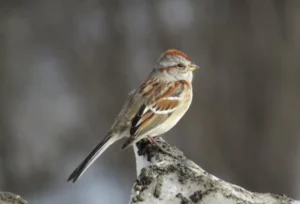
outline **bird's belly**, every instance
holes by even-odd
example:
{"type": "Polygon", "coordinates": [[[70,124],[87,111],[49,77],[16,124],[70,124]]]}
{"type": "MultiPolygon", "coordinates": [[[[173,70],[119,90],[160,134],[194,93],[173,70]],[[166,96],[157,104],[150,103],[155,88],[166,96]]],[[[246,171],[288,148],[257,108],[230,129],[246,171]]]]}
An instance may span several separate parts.
{"type": "Polygon", "coordinates": [[[181,107],[172,114],[167,120],[152,131],[148,134],[153,137],[153,136],[157,136],[165,133],[175,126],[178,122],[181,119],[188,109],[190,105],[190,103],[188,103],[183,107],[181,107]]]}

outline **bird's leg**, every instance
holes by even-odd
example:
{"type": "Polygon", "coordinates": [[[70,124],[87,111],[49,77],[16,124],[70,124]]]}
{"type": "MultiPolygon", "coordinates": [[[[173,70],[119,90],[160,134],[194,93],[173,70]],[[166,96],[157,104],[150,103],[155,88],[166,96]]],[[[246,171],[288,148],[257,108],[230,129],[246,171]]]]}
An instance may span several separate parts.
{"type": "Polygon", "coordinates": [[[160,148],[161,149],[160,145],[154,138],[149,135],[147,135],[147,137],[151,144],[160,148]]]}
{"type": "Polygon", "coordinates": [[[147,137],[151,144],[156,147],[162,152],[166,154],[169,154],[169,152],[162,146],[152,137],[149,135],[147,135],[147,137]]]}
{"type": "Polygon", "coordinates": [[[182,157],[178,158],[177,157],[177,156],[172,155],[169,151],[157,142],[154,138],[149,135],[147,135],[147,137],[149,141],[152,145],[156,147],[163,153],[170,156],[171,157],[178,159],[182,159],[182,157]]]}

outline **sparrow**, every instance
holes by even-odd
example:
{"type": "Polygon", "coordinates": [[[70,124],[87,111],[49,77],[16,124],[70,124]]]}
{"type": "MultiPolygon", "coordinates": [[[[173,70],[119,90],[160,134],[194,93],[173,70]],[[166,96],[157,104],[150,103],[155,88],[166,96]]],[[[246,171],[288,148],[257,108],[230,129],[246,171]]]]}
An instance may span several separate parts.
{"type": "Polygon", "coordinates": [[[170,49],[163,53],[159,58],[152,71],[143,83],[136,89],[130,92],[126,101],[107,134],[104,138],[89,154],[72,173],[67,180],[76,182],[90,166],[110,145],[123,138],[127,138],[121,149],[125,150],[143,138],[149,138],[151,142],[155,136],[164,134],[177,124],[189,108],[191,104],[193,96],[192,83],[193,75],[193,71],[199,68],[197,65],[191,62],[187,55],[180,51],[174,49],[170,49]]]}

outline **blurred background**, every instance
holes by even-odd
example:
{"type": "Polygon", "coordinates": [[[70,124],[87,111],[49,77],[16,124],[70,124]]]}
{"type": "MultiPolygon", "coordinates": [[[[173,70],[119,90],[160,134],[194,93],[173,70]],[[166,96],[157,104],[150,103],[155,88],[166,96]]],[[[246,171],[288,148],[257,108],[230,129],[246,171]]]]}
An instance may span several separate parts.
{"type": "Polygon", "coordinates": [[[194,101],[189,111],[176,127],[166,134],[165,139],[185,152],[186,155],[214,175],[253,191],[284,194],[300,200],[300,55],[300,0],[178,0],[141,1],[119,0],[30,0],[26,1],[2,0],[0,7],[0,191],[10,191],[21,195],[31,203],[51,204],[56,203],[108,203],[119,204],[128,203],[132,185],[136,177],[133,149],[124,152],[120,151],[121,142],[114,145],[74,184],[66,182],[67,177],[103,137],[118,113],[129,91],[141,84],[162,52],[170,48],[176,48],[188,54],[193,61],[201,66],[194,79],[194,101]]]}

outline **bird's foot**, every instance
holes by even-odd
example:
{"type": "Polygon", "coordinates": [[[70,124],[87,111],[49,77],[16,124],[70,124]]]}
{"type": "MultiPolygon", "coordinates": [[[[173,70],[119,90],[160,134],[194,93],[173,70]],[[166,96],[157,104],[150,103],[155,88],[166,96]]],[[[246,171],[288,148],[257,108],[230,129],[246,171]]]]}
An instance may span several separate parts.
{"type": "Polygon", "coordinates": [[[160,151],[164,153],[169,154],[169,152],[161,145],[155,140],[156,139],[148,135],[147,137],[149,141],[153,146],[157,147],[160,151]]]}

